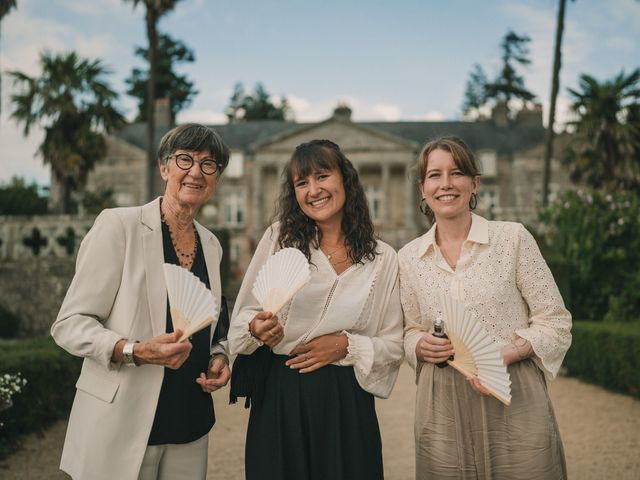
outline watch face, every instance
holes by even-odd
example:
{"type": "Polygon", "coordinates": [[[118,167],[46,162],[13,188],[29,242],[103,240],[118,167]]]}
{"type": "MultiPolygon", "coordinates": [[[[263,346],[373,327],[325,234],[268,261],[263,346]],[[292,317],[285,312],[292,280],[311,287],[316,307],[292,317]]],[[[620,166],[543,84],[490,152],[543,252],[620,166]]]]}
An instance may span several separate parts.
{"type": "Polygon", "coordinates": [[[133,350],[134,342],[126,342],[123,348],[123,355],[124,363],[128,365],[133,365],[135,364],[133,356],[133,350]]]}

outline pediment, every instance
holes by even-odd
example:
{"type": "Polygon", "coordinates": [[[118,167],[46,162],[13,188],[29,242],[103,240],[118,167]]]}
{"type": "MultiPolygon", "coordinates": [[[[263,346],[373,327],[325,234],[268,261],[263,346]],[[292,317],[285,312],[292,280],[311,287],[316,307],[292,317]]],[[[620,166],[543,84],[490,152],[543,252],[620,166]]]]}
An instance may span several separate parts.
{"type": "Polygon", "coordinates": [[[344,152],[364,152],[371,151],[380,152],[391,151],[396,152],[400,151],[413,152],[416,148],[416,144],[411,141],[371,127],[365,127],[353,122],[333,118],[326,121],[315,124],[290,132],[286,132],[269,138],[259,143],[252,145],[252,151],[263,153],[283,153],[290,154],[300,144],[315,139],[328,139],[338,144],[344,152]]]}

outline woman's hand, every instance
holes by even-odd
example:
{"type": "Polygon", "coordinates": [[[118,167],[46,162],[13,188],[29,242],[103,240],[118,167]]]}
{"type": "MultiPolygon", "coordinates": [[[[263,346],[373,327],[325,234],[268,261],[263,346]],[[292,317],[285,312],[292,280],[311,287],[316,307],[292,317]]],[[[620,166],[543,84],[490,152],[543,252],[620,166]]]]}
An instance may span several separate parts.
{"type": "Polygon", "coordinates": [[[253,336],[261,341],[270,348],[272,348],[282,340],[284,336],[284,327],[278,322],[278,317],[269,312],[258,312],[249,324],[249,330],[252,336],[253,336]]]}
{"type": "Polygon", "coordinates": [[[228,360],[226,356],[222,354],[217,354],[210,359],[207,373],[201,373],[199,378],[195,379],[205,393],[211,393],[220,388],[224,387],[228,382],[230,378],[230,370],[228,364],[228,360]]]}
{"type": "Polygon", "coordinates": [[[284,364],[294,369],[299,369],[300,373],[306,373],[314,371],[324,366],[346,357],[348,350],[348,337],[344,334],[337,335],[333,334],[328,334],[316,338],[309,342],[298,346],[289,354],[293,357],[284,364]]]}
{"type": "Polygon", "coordinates": [[[192,346],[190,342],[186,341],[178,343],[178,341],[184,332],[178,329],[174,332],[159,335],[148,340],[134,344],[133,355],[136,365],[149,364],[153,364],[165,366],[172,369],[178,369],[189,356],[192,346]]]}
{"type": "Polygon", "coordinates": [[[516,336],[514,341],[504,346],[501,351],[504,365],[508,366],[514,363],[530,358],[534,353],[533,348],[530,342],[522,337],[516,336]]]}
{"type": "Polygon", "coordinates": [[[475,391],[479,394],[485,396],[489,396],[491,395],[488,389],[485,388],[480,382],[477,376],[473,376],[471,377],[466,377],[467,381],[473,390],[475,391]]]}
{"type": "Polygon", "coordinates": [[[415,352],[418,360],[421,361],[431,363],[439,363],[444,362],[449,359],[450,356],[454,355],[453,347],[449,339],[445,338],[436,337],[429,333],[425,333],[416,344],[415,352]]]}

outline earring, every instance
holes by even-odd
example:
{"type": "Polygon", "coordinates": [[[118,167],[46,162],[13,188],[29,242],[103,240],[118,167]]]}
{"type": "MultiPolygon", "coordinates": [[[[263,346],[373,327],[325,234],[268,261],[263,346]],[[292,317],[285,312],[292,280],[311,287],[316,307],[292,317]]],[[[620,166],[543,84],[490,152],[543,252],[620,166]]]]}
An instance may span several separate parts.
{"type": "Polygon", "coordinates": [[[419,209],[420,211],[424,216],[431,217],[432,213],[432,212],[426,201],[427,200],[423,197],[420,201],[419,205],[419,209]]]}
{"type": "Polygon", "coordinates": [[[470,210],[474,210],[477,206],[478,201],[476,193],[472,193],[471,196],[469,203],[469,206],[470,210]]]}

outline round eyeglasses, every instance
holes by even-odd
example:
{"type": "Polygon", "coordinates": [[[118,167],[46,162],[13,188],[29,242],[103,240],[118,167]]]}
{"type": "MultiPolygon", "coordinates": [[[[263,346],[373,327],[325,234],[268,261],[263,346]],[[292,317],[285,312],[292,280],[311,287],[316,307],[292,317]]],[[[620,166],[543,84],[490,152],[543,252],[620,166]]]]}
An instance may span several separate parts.
{"type": "Polygon", "coordinates": [[[190,170],[194,163],[198,163],[199,167],[203,174],[212,175],[216,173],[219,169],[219,165],[214,160],[209,158],[201,161],[197,162],[193,159],[193,157],[187,154],[178,154],[169,156],[175,158],[176,165],[183,170],[190,170]]]}

